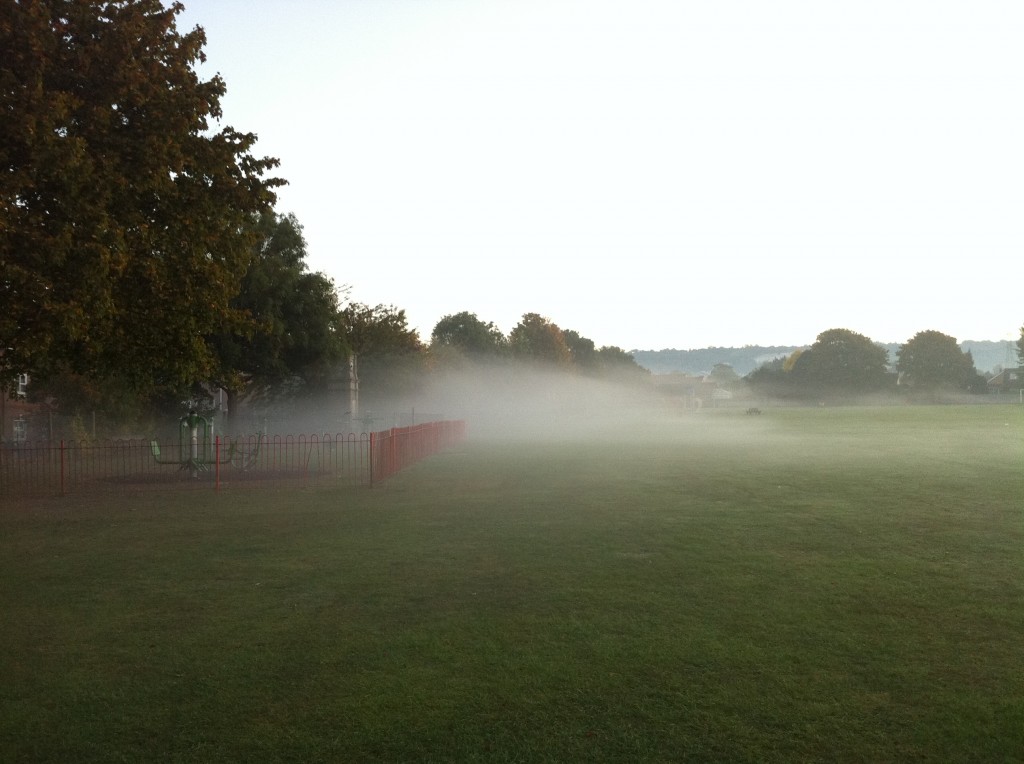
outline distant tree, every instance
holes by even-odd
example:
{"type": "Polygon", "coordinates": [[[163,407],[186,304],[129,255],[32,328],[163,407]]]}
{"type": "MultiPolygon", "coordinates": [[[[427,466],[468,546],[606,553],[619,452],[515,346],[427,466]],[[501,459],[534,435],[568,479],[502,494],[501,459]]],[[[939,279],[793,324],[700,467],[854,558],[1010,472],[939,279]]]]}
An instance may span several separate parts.
{"type": "Polygon", "coordinates": [[[247,318],[244,330],[225,329],[209,338],[219,361],[210,381],[227,391],[229,416],[237,411],[240,397],[253,394],[269,394],[287,385],[290,392],[295,392],[296,383],[310,393],[321,389],[332,371],[346,355],[338,296],[333,282],[323,274],[307,271],[306,245],[301,226],[294,215],[280,216],[269,210],[259,216],[254,225],[258,239],[239,293],[230,304],[247,318]]]}
{"type": "Polygon", "coordinates": [[[478,358],[498,355],[504,350],[506,343],[504,335],[492,322],[485,322],[479,319],[475,313],[465,312],[443,316],[436,324],[431,335],[431,347],[434,351],[444,348],[454,349],[467,356],[478,358]]]}
{"type": "Polygon", "coordinates": [[[1021,327],[1020,332],[1020,336],[1016,342],[1017,348],[1018,363],[1024,366],[1024,327],[1021,327]]]}
{"type": "Polygon", "coordinates": [[[791,368],[787,368],[787,364],[792,356],[785,358],[776,358],[760,366],[743,378],[756,395],[766,398],[784,398],[794,396],[798,392],[792,383],[791,368]]]}
{"type": "Polygon", "coordinates": [[[632,354],[616,346],[603,346],[595,352],[595,366],[602,377],[615,380],[633,382],[650,382],[650,371],[639,365],[632,354]]]}
{"type": "Polygon", "coordinates": [[[861,334],[845,329],[831,329],[818,335],[815,343],[798,357],[790,373],[792,382],[802,393],[810,395],[845,395],[870,393],[885,389],[891,383],[888,371],[888,355],[886,350],[861,334]]]}
{"type": "Polygon", "coordinates": [[[728,387],[733,385],[741,379],[729,363],[716,363],[707,378],[721,386],[728,387]]]}
{"type": "Polygon", "coordinates": [[[0,248],[0,378],[27,371],[40,383],[47,374],[72,374],[98,379],[115,376],[135,388],[179,388],[211,374],[216,354],[206,340],[225,326],[244,324],[244,317],[231,307],[253,249],[248,219],[273,205],[273,188],[284,181],[262,177],[279,162],[250,154],[257,136],[230,128],[213,129],[210,121],[220,119],[225,85],[219,75],[202,82],[194,68],[204,57],[205,35],[200,27],[182,35],[175,26],[181,2],[165,8],[159,0],[62,0],[58,2],[15,1],[0,4],[0,248]]]}
{"type": "Polygon", "coordinates": [[[806,349],[802,348],[793,351],[790,355],[785,358],[782,365],[782,369],[787,372],[791,372],[799,359],[806,349]]]}
{"type": "Polygon", "coordinates": [[[571,352],[565,340],[563,332],[556,324],[536,313],[523,314],[522,320],[514,327],[509,336],[509,342],[512,352],[518,357],[558,366],[567,367],[571,361],[571,352]]]}
{"type": "Polygon", "coordinates": [[[562,330],[562,337],[569,351],[570,364],[576,368],[585,372],[594,370],[597,362],[595,342],[572,330],[562,330]]]}
{"type": "Polygon", "coordinates": [[[972,356],[960,349],[955,338],[937,331],[921,331],[898,349],[896,366],[900,385],[912,391],[933,392],[944,390],[968,391],[979,387],[980,376],[975,368],[972,356]]]}
{"type": "Polygon", "coordinates": [[[388,401],[415,391],[425,371],[425,358],[424,349],[417,332],[409,327],[405,311],[391,305],[370,306],[359,303],[350,303],[341,310],[341,324],[345,344],[357,356],[361,395],[368,401],[388,401]]]}
{"type": "Polygon", "coordinates": [[[341,310],[343,330],[348,346],[361,357],[382,353],[409,352],[418,352],[423,349],[417,331],[409,328],[405,311],[392,305],[378,305],[373,307],[359,303],[349,303],[341,310]]]}

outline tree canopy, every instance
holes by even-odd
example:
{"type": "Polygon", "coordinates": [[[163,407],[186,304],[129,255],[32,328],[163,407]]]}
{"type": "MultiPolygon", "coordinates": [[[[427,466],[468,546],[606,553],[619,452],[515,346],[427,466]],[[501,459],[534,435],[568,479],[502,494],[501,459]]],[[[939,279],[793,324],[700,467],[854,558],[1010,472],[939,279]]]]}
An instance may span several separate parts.
{"type": "Polygon", "coordinates": [[[758,394],[779,398],[849,397],[882,391],[907,394],[931,394],[942,391],[983,392],[986,388],[984,377],[977,371],[970,351],[962,349],[955,338],[933,330],[919,332],[904,344],[893,348],[896,354],[895,373],[888,367],[888,349],[857,333],[844,329],[832,329],[820,334],[811,348],[795,351],[785,359],[777,359],[754,370],[745,379],[758,394]]]}
{"type": "Polygon", "coordinates": [[[712,381],[721,386],[726,387],[733,385],[739,381],[740,377],[735,371],[731,365],[727,363],[716,363],[707,377],[709,381],[712,381]]]}
{"type": "Polygon", "coordinates": [[[627,381],[635,381],[640,380],[647,381],[650,377],[650,372],[645,368],[639,365],[632,354],[616,346],[602,346],[595,353],[595,365],[601,375],[609,378],[627,381]]]}
{"type": "Polygon", "coordinates": [[[227,329],[210,337],[219,364],[209,380],[228,392],[230,413],[236,410],[236,396],[255,392],[270,392],[286,384],[293,388],[296,384],[313,391],[321,388],[346,353],[337,293],[332,281],[321,273],[308,272],[306,261],[306,245],[301,226],[294,215],[280,216],[268,210],[253,223],[257,236],[251,260],[242,281],[240,291],[230,304],[248,319],[245,331],[227,329]]]}
{"type": "Polygon", "coordinates": [[[443,365],[459,365],[461,359],[507,358],[511,363],[527,361],[550,365],[587,376],[611,378],[630,382],[649,378],[650,373],[638,364],[632,354],[613,346],[597,347],[594,341],[573,330],[562,329],[548,319],[536,313],[526,313],[507,338],[500,331],[492,322],[483,322],[475,313],[463,312],[447,315],[437,322],[433,331],[430,352],[443,365]]]}
{"type": "Polygon", "coordinates": [[[970,354],[961,350],[955,338],[937,331],[929,330],[918,333],[898,349],[896,369],[899,375],[899,384],[915,391],[932,392],[942,390],[954,390],[967,391],[978,386],[980,378],[970,354]]]}
{"type": "Polygon", "coordinates": [[[513,352],[517,357],[530,359],[545,364],[560,366],[568,366],[572,356],[562,331],[556,324],[536,313],[526,313],[509,334],[509,344],[513,352]]]}
{"type": "Polygon", "coordinates": [[[344,340],[347,346],[357,356],[361,393],[370,401],[409,394],[417,388],[424,370],[424,350],[417,331],[409,327],[405,311],[392,305],[369,306],[361,303],[350,303],[341,310],[341,322],[344,340]]]}
{"type": "Polygon", "coordinates": [[[274,204],[273,188],[284,181],[264,177],[278,162],[251,154],[257,136],[230,128],[214,129],[226,83],[218,76],[203,82],[194,69],[204,58],[205,35],[200,27],[183,34],[175,26],[181,3],[166,8],[157,0],[55,0],[51,2],[8,2],[0,5],[0,209],[0,350],[0,372],[24,371],[42,377],[60,367],[91,376],[116,375],[138,387],[186,385],[211,373],[217,362],[208,339],[227,326],[245,324],[245,318],[232,304],[251,255],[254,232],[247,222],[274,204]]]}
{"type": "Polygon", "coordinates": [[[846,329],[831,329],[819,334],[814,344],[797,358],[792,367],[793,380],[808,394],[843,394],[876,392],[889,385],[888,352],[865,336],[846,329]]]}
{"type": "Polygon", "coordinates": [[[581,335],[574,330],[562,330],[562,337],[569,351],[570,361],[573,367],[583,371],[592,371],[597,365],[597,349],[594,341],[581,335]]]}
{"type": "Polygon", "coordinates": [[[444,316],[436,324],[431,335],[431,347],[434,351],[444,348],[450,348],[472,357],[484,357],[498,355],[505,347],[506,343],[503,333],[491,322],[484,322],[474,313],[464,311],[459,313],[444,316]]]}

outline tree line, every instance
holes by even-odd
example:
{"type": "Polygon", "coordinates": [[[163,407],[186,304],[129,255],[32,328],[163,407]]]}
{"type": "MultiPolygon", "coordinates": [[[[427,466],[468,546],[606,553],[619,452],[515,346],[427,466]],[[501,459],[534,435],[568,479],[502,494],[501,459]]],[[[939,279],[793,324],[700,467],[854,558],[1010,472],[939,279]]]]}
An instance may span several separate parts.
{"type": "MultiPolygon", "coordinates": [[[[928,397],[950,393],[979,393],[986,391],[986,379],[976,370],[971,352],[961,350],[955,338],[934,330],[920,331],[897,349],[895,364],[890,364],[887,350],[863,335],[847,329],[831,329],[821,333],[810,347],[764,364],[746,376],[745,380],[755,393],[767,397],[801,399],[831,398],[844,399],[898,391],[912,397],[928,397]]],[[[1024,327],[1018,344],[1019,352],[1024,360],[1024,327]]]]}
{"type": "MultiPolygon", "coordinates": [[[[243,400],[322,394],[348,358],[357,355],[363,388],[382,396],[412,394],[434,371],[487,362],[537,365],[570,373],[641,381],[649,374],[622,348],[603,346],[536,313],[527,313],[507,335],[469,311],[453,313],[439,320],[427,342],[420,338],[398,306],[359,304],[323,273],[309,271],[301,225],[295,216],[276,211],[279,159],[255,154],[257,136],[222,124],[226,84],[218,74],[204,81],[197,72],[206,41],[202,27],[180,32],[176,22],[184,6],[155,0],[27,0],[0,4],[0,275],[0,392],[10,392],[16,374],[31,374],[33,395],[58,402],[65,412],[102,410],[126,420],[150,410],[170,410],[214,387],[226,391],[231,411],[243,400]]],[[[884,360],[871,342],[844,330],[832,330],[800,356],[758,370],[748,381],[759,389],[801,395],[821,386],[862,392],[888,385],[884,360]]],[[[945,340],[929,336],[910,342],[897,367],[904,384],[923,388],[931,384],[926,359],[942,356],[959,385],[973,386],[972,364],[945,354],[945,340]]]]}
{"type": "Polygon", "coordinates": [[[172,409],[214,387],[226,391],[231,411],[244,399],[311,395],[324,391],[349,356],[358,355],[363,386],[384,395],[411,392],[433,369],[488,358],[536,362],[589,373],[640,369],[620,348],[596,348],[593,342],[538,315],[527,313],[507,337],[469,312],[443,317],[427,345],[408,325],[403,309],[355,302],[325,274],[308,270],[306,244],[298,218],[276,211],[279,159],[255,154],[256,135],[221,125],[226,82],[218,75],[203,81],[195,68],[205,60],[203,28],[182,32],[176,22],[183,4],[146,0],[56,0],[3,3],[0,11],[0,233],[0,384],[9,392],[16,374],[30,374],[34,397],[58,401],[64,411],[101,409],[124,419],[149,409],[172,409]]]}
{"type": "MultiPolygon", "coordinates": [[[[739,376],[745,376],[766,363],[788,356],[800,349],[806,349],[807,345],[790,343],[786,345],[747,345],[727,347],[710,346],[701,348],[684,349],[668,348],[657,350],[634,349],[630,351],[639,363],[656,375],[678,372],[699,375],[706,374],[715,364],[728,363],[739,376]]],[[[959,345],[961,350],[971,352],[976,368],[984,374],[991,376],[997,374],[1008,366],[1017,366],[1014,341],[982,340],[960,340],[959,345]]],[[[888,353],[891,366],[902,343],[896,342],[878,342],[888,353]]]]}

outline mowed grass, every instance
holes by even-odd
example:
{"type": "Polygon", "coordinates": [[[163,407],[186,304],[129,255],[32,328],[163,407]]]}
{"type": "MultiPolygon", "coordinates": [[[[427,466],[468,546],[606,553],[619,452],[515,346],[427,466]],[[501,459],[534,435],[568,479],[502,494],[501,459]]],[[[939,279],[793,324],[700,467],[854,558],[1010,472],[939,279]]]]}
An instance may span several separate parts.
{"type": "Polygon", "coordinates": [[[1024,761],[1024,406],[768,409],[760,418],[727,411],[684,416],[608,436],[469,441],[372,489],[138,493],[7,504],[0,513],[0,761],[786,761],[1024,761]]]}

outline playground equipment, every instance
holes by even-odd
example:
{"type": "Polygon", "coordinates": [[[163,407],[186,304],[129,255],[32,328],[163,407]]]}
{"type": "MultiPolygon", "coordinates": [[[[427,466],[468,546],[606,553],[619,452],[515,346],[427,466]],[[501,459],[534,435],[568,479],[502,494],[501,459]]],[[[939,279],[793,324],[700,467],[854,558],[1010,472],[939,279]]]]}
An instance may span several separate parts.
{"type": "Polygon", "coordinates": [[[210,465],[218,461],[216,450],[214,446],[213,425],[212,419],[199,415],[196,411],[192,410],[179,420],[179,445],[177,457],[171,458],[162,454],[159,444],[155,439],[150,442],[154,460],[159,464],[178,465],[181,470],[189,470],[193,478],[198,477],[199,472],[208,470],[210,465]]]}
{"type": "Polygon", "coordinates": [[[178,420],[178,452],[175,458],[161,453],[160,443],[155,440],[149,441],[154,460],[159,464],[175,465],[181,470],[188,470],[192,477],[199,477],[199,473],[208,471],[211,465],[222,464],[229,464],[242,470],[249,470],[259,457],[260,446],[266,436],[261,432],[244,445],[237,440],[218,441],[213,435],[213,419],[198,414],[194,409],[178,420]]]}
{"type": "Polygon", "coordinates": [[[150,442],[153,459],[160,465],[177,465],[181,471],[188,470],[193,478],[198,478],[200,472],[208,471],[211,465],[230,463],[239,469],[246,470],[257,460],[264,437],[262,433],[257,434],[254,441],[249,443],[248,448],[244,448],[236,441],[221,443],[215,439],[213,419],[198,414],[194,409],[179,420],[179,442],[176,457],[161,453],[160,445],[155,439],[150,442]]]}

